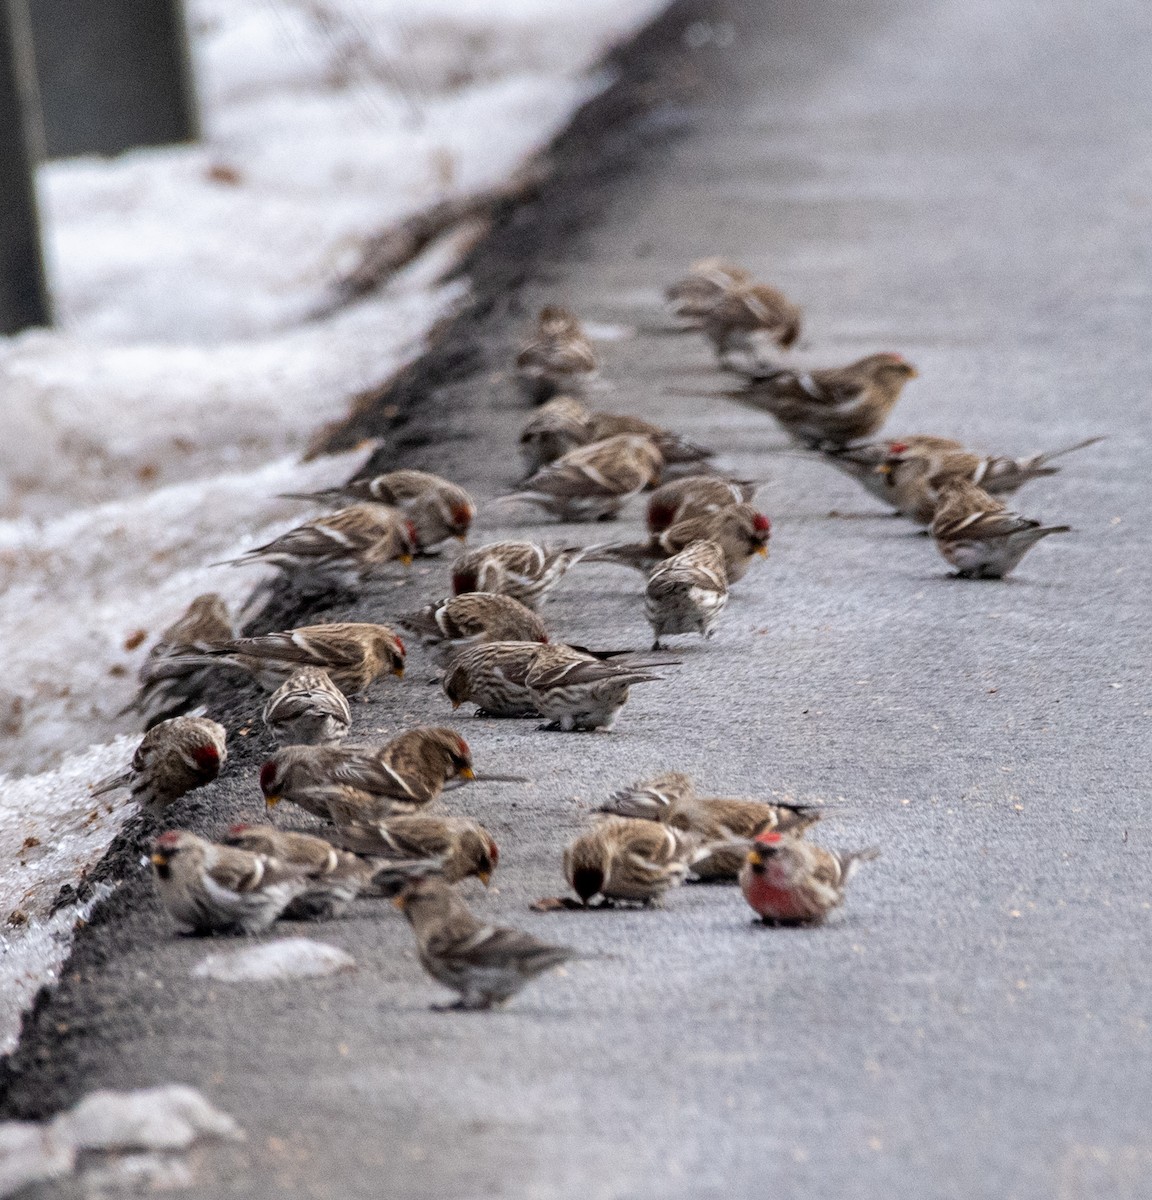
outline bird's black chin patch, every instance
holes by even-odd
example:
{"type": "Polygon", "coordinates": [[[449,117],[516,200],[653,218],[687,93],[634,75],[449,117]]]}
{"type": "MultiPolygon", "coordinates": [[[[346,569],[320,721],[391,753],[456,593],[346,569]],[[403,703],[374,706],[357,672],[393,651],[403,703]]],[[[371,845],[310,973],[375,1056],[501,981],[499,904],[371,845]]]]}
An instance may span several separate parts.
{"type": "Polygon", "coordinates": [[[168,863],[161,864],[155,864],[155,870],[158,877],[163,880],[168,880],[171,874],[171,870],[168,863]]]}
{"type": "Polygon", "coordinates": [[[575,890],[585,904],[594,896],[600,892],[604,884],[604,876],[601,870],[593,868],[580,868],[574,871],[573,884],[575,890]]]}

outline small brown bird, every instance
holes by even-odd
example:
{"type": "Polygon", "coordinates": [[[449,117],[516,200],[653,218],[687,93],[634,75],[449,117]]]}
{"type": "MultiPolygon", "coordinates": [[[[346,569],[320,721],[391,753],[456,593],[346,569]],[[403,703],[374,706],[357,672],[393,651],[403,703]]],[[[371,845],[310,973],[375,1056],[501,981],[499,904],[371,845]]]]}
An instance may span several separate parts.
{"type": "Polygon", "coordinates": [[[256,934],[265,930],[311,885],[306,871],[269,856],[214,844],[188,831],[167,831],[154,842],[151,860],[161,902],[177,924],[199,935],[222,933],[256,934]]]}
{"type": "Polygon", "coordinates": [[[684,550],[694,542],[713,541],[721,547],[727,579],[730,584],[743,578],[755,557],[767,557],[771,528],[771,520],[748,503],[722,508],[704,515],[683,520],[645,542],[610,544],[589,548],[584,555],[588,563],[609,562],[634,568],[648,574],[655,565],[684,550]]]}
{"type": "Polygon", "coordinates": [[[283,914],[286,918],[303,920],[330,919],[342,915],[357,896],[370,889],[375,872],[373,866],[352,853],[337,848],[323,838],[304,833],[279,830],[272,826],[239,824],[231,827],[223,839],[223,844],[269,858],[305,872],[309,888],[289,903],[283,914]]]}
{"type": "Polygon", "coordinates": [[[431,862],[448,883],[455,883],[474,875],[487,887],[499,863],[499,849],[492,835],[479,823],[464,817],[418,813],[372,822],[356,823],[325,834],[329,839],[346,850],[375,859],[410,861],[423,860],[431,862]]]}
{"type": "Polygon", "coordinates": [[[645,594],[645,613],[654,633],[653,650],[662,649],[662,638],[668,635],[697,632],[707,639],[712,636],[715,624],[728,601],[728,588],[723,549],[716,541],[697,541],[654,567],[649,576],[645,594]]]}
{"type": "Polygon", "coordinates": [[[657,821],[687,833],[694,833],[710,845],[710,852],[692,863],[692,875],[704,881],[736,880],[747,854],[745,841],[768,829],[797,836],[821,818],[820,809],[810,806],[778,803],[745,798],[698,795],[690,777],[678,772],[669,772],[650,780],[640,781],[614,794],[600,811],[627,817],[657,821]]]}
{"type": "Polygon", "coordinates": [[[534,474],[515,492],[500,499],[500,503],[519,501],[535,504],[562,521],[589,521],[614,518],[627,499],[660,482],[664,458],[650,438],[635,434],[622,434],[572,450],[534,474]]]}
{"type": "Polygon", "coordinates": [[[942,557],[954,567],[958,577],[970,579],[1001,579],[1008,575],[1035,544],[1051,534],[1072,531],[1068,525],[1048,526],[1007,511],[1006,506],[966,479],[953,477],[944,482],[940,489],[939,502],[929,530],[942,557]]]}
{"type": "Polygon", "coordinates": [[[580,396],[596,373],[598,365],[596,354],[578,319],[568,310],[555,304],[540,309],[535,335],[523,345],[516,358],[516,377],[523,394],[533,403],[539,404],[561,394],[580,396]]]}
{"type": "Polygon", "coordinates": [[[719,301],[754,282],[752,275],[744,268],[715,257],[701,260],[693,264],[687,276],[668,287],[664,293],[672,313],[688,323],[685,328],[695,329],[719,301]]]}
{"type": "Polygon", "coordinates": [[[561,395],[549,400],[537,409],[522,429],[519,440],[520,450],[528,477],[567,453],[589,442],[587,423],[588,411],[580,401],[571,396],[561,395]]]}
{"type": "Polygon", "coordinates": [[[160,812],[185,794],[215,781],[227,758],[226,731],[222,725],[208,718],[185,715],[165,720],[153,726],[140,742],[128,770],[106,778],[93,785],[92,796],[98,796],[119,788],[129,788],[133,799],[149,812],[160,812]]]}
{"type": "Polygon", "coordinates": [[[667,466],[697,465],[714,456],[715,452],[692,442],[680,435],[637,417],[601,411],[595,411],[588,414],[586,422],[587,436],[586,443],[593,443],[622,435],[637,435],[648,438],[657,448],[667,466]]]}
{"type": "Polygon", "coordinates": [[[327,671],[333,683],[347,695],[361,694],[386,671],[402,679],[405,665],[405,648],[400,638],[388,626],[366,623],[335,623],[303,627],[254,637],[229,639],[214,644],[194,654],[177,656],[170,661],[177,667],[187,664],[240,667],[271,691],[303,666],[318,667],[327,671]]]}
{"type": "Polygon", "coordinates": [[[420,553],[428,553],[449,538],[466,539],[476,512],[475,502],[465,489],[435,474],[413,469],[404,469],[348,482],[341,486],[312,493],[286,493],[283,498],[300,499],[333,506],[340,506],[349,503],[371,503],[400,509],[411,523],[413,543],[420,553]]]}
{"type": "Polygon", "coordinates": [[[278,751],[265,762],[260,773],[260,785],[269,809],[283,801],[291,802],[322,819],[342,826],[384,819],[423,808],[436,799],[450,782],[475,780],[469,744],[451,729],[440,727],[420,727],[398,735],[384,746],[348,745],[340,747],[291,746],[278,751]]]}
{"type": "Polygon", "coordinates": [[[809,842],[773,831],[759,833],[749,849],[738,879],[745,899],[765,924],[784,925],[821,923],[831,910],[843,903],[846,886],[860,863],[877,858],[880,850],[873,848],[849,852],[833,852],[809,842]]]}
{"type": "Polygon", "coordinates": [[[536,660],[541,644],[532,642],[491,642],[463,650],[454,655],[442,679],[442,687],[455,709],[465,703],[477,704],[476,717],[513,718],[540,716],[527,685],[527,677],[536,660]]]}
{"type": "Polygon", "coordinates": [[[663,484],[650,494],[647,509],[647,526],[650,533],[657,534],[682,521],[711,514],[723,508],[749,502],[753,499],[758,485],[750,481],[742,481],[709,475],[689,476],[663,484]]]}
{"type": "Polygon", "coordinates": [[[605,661],[587,652],[563,644],[551,644],[540,648],[525,677],[525,683],[533,706],[548,722],[543,728],[548,730],[575,731],[610,730],[620,710],[628,700],[630,687],[635,684],[660,680],[662,676],[650,672],[655,664],[643,660],[605,661]]]}
{"type": "Polygon", "coordinates": [[[354,592],[384,565],[396,561],[409,566],[417,547],[416,531],[410,520],[398,509],[367,503],[344,508],[300,525],[263,546],[255,548],[239,558],[215,565],[240,565],[263,564],[275,567],[294,589],[305,595],[322,595],[335,591],[354,592]]]}
{"type": "Polygon", "coordinates": [[[201,651],[214,643],[233,638],[234,630],[226,605],[217,593],[208,593],[196,597],[177,621],[164,630],[151,649],[138,674],[140,687],[136,697],[122,712],[136,711],[142,714],[149,725],[162,718],[177,715],[197,703],[211,674],[204,666],[188,666],[173,670],[169,659],[201,651]]]}
{"type": "Polygon", "coordinates": [[[774,346],[786,350],[796,342],[801,330],[802,310],[779,290],[768,285],[747,283],[725,291],[697,321],[697,326],[711,343],[722,365],[728,365],[735,356],[756,357],[758,352],[774,346]]]}
{"type": "Polygon", "coordinates": [[[895,444],[897,448],[875,470],[886,482],[885,500],[905,516],[922,525],[930,524],[937,507],[942,486],[952,478],[967,480],[991,495],[1012,494],[1028,481],[1058,473],[1060,468],[1051,464],[1051,459],[1095,443],[1102,439],[1093,438],[1056,452],[1017,458],[1005,456],[983,456],[964,450],[926,451],[895,444]]]}
{"type": "Polygon", "coordinates": [[[460,996],[451,1009],[484,1010],[505,1003],[536,977],[578,956],[573,948],[547,943],[519,930],[486,924],[477,919],[446,879],[432,875],[407,882],[394,901],[408,919],[415,935],[421,964],[430,976],[460,996]]]}
{"type": "Polygon", "coordinates": [[[543,602],[571,567],[577,564],[585,554],[582,547],[551,549],[527,541],[498,541],[466,552],[455,561],[452,568],[452,588],[455,595],[477,592],[496,593],[509,596],[533,610],[543,602]]]}
{"type": "Polygon", "coordinates": [[[485,642],[522,641],[544,643],[548,641],[547,631],[539,616],[519,601],[509,596],[486,592],[467,592],[461,595],[443,599],[420,610],[399,616],[398,624],[418,635],[423,643],[432,649],[442,664],[446,666],[459,651],[485,642]]]}
{"type": "Polygon", "coordinates": [[[872,436],[882,426],[898,399],[905,384],[918,373],[900,355],[885,353],[869,356],[845,367],[802,372],[781,368],[751,379],[745,389],[725,394],[750,406],[771,413],[795,440],[811,448],[838,447],[872,436]]]}
{"type": "Polygon", "coordinates": [[[885,503],[890,503],[888,474],[881,469],[895,455],[929,456],[939,452],[964,451],[963,444],[950,439],[928,435],[912,435],[904,438],[861,443],[843,447],[825,448],[820,450],[825,460],[861,484],[869,494],[885,503]]]}
{"type": "Polygon", "coordinates": [[[699,840],[692,835],[652,821],[611,816],[599,819],[567,847],[564,854],[564,871],[568,882],[586,907],[597,895],[608,905],[620,901],[660,907],[667,891],[682,884],[689,874],[691,863],[701,850],[699,840]]]}
{"type": "Polygon", "coordinates": [[[294,672],[269,699],[263,711],[263,721],[279,745],[332,745],[344,741],[351,727],[351,709],[345,696],[333,683],[327,671],[313,667],[305,667],[294,672]]]}

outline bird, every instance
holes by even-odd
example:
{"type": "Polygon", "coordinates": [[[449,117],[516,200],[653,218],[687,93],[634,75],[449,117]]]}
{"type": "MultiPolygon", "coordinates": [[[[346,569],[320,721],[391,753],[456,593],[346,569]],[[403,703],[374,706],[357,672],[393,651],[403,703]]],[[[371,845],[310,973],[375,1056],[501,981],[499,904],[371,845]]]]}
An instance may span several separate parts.
{"type": "Polygon", "coordinates": [[[587,419],[588,410],[577,398],[559,394],[536,409],[521,431],[518,444],[528,477],[566,453],[588,443],[587,419]]]}
{"type": "Polygon", "coordinates": [[[635,434],[622,434],[573,449],[535,473],[514,492],[500,498],[500,503],[525,502],[535,504],[559,520],[579,522],[614,518],[626,501],[646,488],[659,484],[664,463],[660,451],[648,437],[635,434]]]}
{"type": "Polygon", "coordinates": [[[433,551],[451,537],[465,542],[476,513],[475,501],[465,489],[436,474],[413,469],[403,469],[350,481],[343,485],[310,493],[284,493],[281,498],[298,499],[335,507],[350,503],[370,503],[400,509],[410,522],[413,542],[422,555],[433,551]]]}
{"type": "Polygon", "coordinates": [[[447,727],[417,727],[395,737],[385,745],[346,745],[338,747],[291,746],[277,751],[262,766],[258,780],[268,808],[273,808],[282,801],[291,802],[318,817],[338,825],[384,819],[399,813],[421,810],[437,798],[447,783],[477,779],[467,741],[447,727]]]}
{"type": "Polygon", "coordinates": [[[875,847],[849,852],[830,851],[813,843],[775,831],[765,831],[756,836],[747,852],[746,861],[740,872],[739,881],[744,898],[763,923],[778,925],[816,924],[822,922],[829,912],[843,903],[846,887],[860,863],[877,858],[880,851],[875,847]]]}
{"type": "Polygon", "coordinates": [[[197,934],[233,933],[256,934],[265,930],[311,885],[306,871],[263,854],[217,845],[187,831],[172,830],[162,833],[154,842],[150,859],[161,902],[175,922],[197,934]]]}
{"type": "Polygon", "coordinates": [[[171,625],[165,629],[150,650],[138,673],[139,690],[136,696],[122,712],[136,711],[143,715],[148,726],[163,718],[178,715],[197,703],[211,674],[211,670],[199,664],[174,669],[169,660],[205,649],[212,644],[233,638],[235,633],[226,604],[217,593],[205,593],[193,599],[183,614],[171,625]]]}
{"type": "Polygon", "coordinates": [[[432,978],[458,994],[458,999],[450,1008],[460,1010],[485,1010],[505,1003],[536,977],[579,956],[571,947],[548,943],[523,931],[484,923],[474,915],[450,883],[442,877],[429,875],[408,881],[393,901],[407,917],[415,936],[421,965],[432,978]]]}
{"type": "Polygon", "coordinates": [[[879,430],[895,405],[905,384],[917,375],[916,369],[898,354],[886,353],[871,355],[844,367],[801,372],[779,367],[759,376],[750,377],[745,388],[724,394],[761,411],[769,412],[796,441],[810,448],[840,447],[872,436],[879,430]]]}
{"type": "Polygon", "coordinates": [[[682,884],[688,876],[692,861],[702,849],[696,836],[653,821],[614,816],[599,818],[571,842],[564,852],[564,873],[569,884],[586,907],[598,896],[608,905],[624,902],[654,907],[662,906],[665,895],[669,890],[682,884]]]}
{"type": "Polygon", "coordinates": [[[825,460],[861,484],[869,494],[885,503],[890,503],[888,474],[880,469],[895,455],[929,456],[938,452],[964,451],[963,444],[952,439],[930,435],[911,435],[906,437],[872,442],[861,442],[846,446],[820,448],[820,453],[825,460]]]}
{"type": "Polygon", "coordinates": [[[585,554],[582,547],[547,548],[531,542],[507,540],[490,543],[465,552],[452,565],[452,589],[454,595],[477,592],[496,593],[509,596],[532,609],[543,603],[571,567],[577,564],[585,554]]]}
{"type": "Polygon", "coordinates": [[[133,799],[152,814],[162,811],[179,798],[214,781],[227,760],[227,736],[225,728],[214,720],[201,716],[182,715],[159,722],[146,733],[136,750],[128,769],[97,782],[91,790],[94,797],[121,788],[128,788],[133,799]]]}
{"type": "Polygon", "coordinates": [[[323,595],[333,592],[354,592],[384,565],[395,560],[409,566],[417,547],[416,531],[411,521],[398,509],[369,502],[344,508],[300,525],[268,543],[220,565],[266,564],[276,568],[295,590],[305,595],[323,595]]]}
{"type": "Polygon", "coordinates": [[[370,623],[333,623],[303,627],[252,637],[226,639],[206,645],[195,653],[175,656],[167,661],[174,670],[188,665],[240,667],[270,691],[276,688],[301,667],[310,666],[325,669],[334,684],[346,695],[361,695],[384,673],[403,678],[406,654],[403,642],[388,626],[370,623]]]}
{"type": "Polygon", "coordinates": [[[300,832],[280,830],[270,825],[237,824],[231,827],[222,839],[224,845],[264,856],[303,871],[308,879],[308,888],[289,903],[282,915],[289,919],[330,919],[342,915],[354,899],[371,888],[375,870],[373,866],[353,853],[337,848],[324,838],[300,832]]]}
{"type": "Polygon", "coordinates": [[[551,644],[540,647],[525,677],[525,684],[533,706],[546,721],[543,730],[576,731],[611,730],[619,711],[628,700],[630,686],[664,678],[652,672],[653,663],[642,659],[623,662],[605,661],[588,652],[562,644],[551,644]]]}
{"type": "Polygon", "coordinates": [[[638,417],[602,411],[590,411],[572,397],[556,397],[538,410],[525,426],[520,437],[521,452],[531,474],[571,450],[618,435],[634,434],[646,437],[654,443],[668,466],[696,465],[714,456],[714,452],[661,427],[638,417]]]}
{"type": "Polygon", "coordinates": [[[754,283],[753,276],[744,268],[714,257],[697,261],[691,267],[688,275],[668,287],[665,291],[665,298],[673,315],[690,323],[685,328],[696,329],[701,319],[705,317],[718,301],[740,288],[754,283]]]}
{"type": "Polygon", "coordinates": [[[447,664],[458,651],[486,642],[521,641],[545,643],[549,640],[546,628],[538,615],[519,601],[509,596],[486,592],[467,592],[461,595],[446,598],[396,618],[402,627],[418,635],[423,644],[431,648],[442,664],[447,664]]]}
{"type": "Polygon", "coordinates": [[[942,485],[936,511],[929,530],[939,552],[956,570],[956,577],[970,579],[1001,579],[1008,575],[1034,545],[1048,535],[1072,531],[1069,525],[1045,525],[1006,510],[1006,506],[966,479],[953,477],[942,485]]]}
{"type": "Polygon", "coordinates": [[[767,557],[772,524],[767,515],[759,512],[750,504],[743,503],[718,509],[703,515],[682,520],[645,542],[606,544],[587,548],[584,561],[589,563],[608,562],[634,568],[648,574],[655,565],[684,550],[693,542],[712,541],[721,546],[727,580],[730,584],[743,578],[755,557],[767,557]]]}
{"type": "Polygon", "coordinates": [[[527,685],[527,677],[541,648],[541,643],[496,641],[467,648],[454,655],[440,684],[455,709],[465,703],[477,704],[476,717],[513,718],[540,716],[527,685]]]}
{"type": "Polygon", "coordinates": [[[491,833],[471,818],[421,812],[372,821],[356,822],[325,833],[325,837],[344,849],[374,860],[424,861],[434,863],[437,871],[451,884],[473,876],[487,887],[499,863],[500,851],[491,833]]]}
{"type": "Polygon", "coordinates": [[[1101,438],[1091,438],[1058,451],[1017,458],[1006,456],[990,456],[962,450],[926,450],[895,443],[888,457],[874,469],[884,482],[883,498],[901,514],[922,525],[930,524],[937,506],[942,485],[951,478],[965,479],[991,495],[1012,494],[1028,481],[1058,473],[1060,468],[1051,464],[1052,459],[1096,443],[1101,438]]]}
{"type": "Polygon", "coordinates": [[[722,547],[716,541],[697,541],[653,567],[645,589],[645,613],[654,633],[653,651],[662,649],[662,638],[668,635],[696,632],[708,639],[712,636],[715,624],[728,602],[728,584],[722,547]]]}
{"type": "Polygon", "coordinates": [[[597,371],[598,361],[594,350],[578,319],[569,310],[557,305],[547,305],[539,311],[535,335],[523,344],[515,360],[516,378],[522,392],[530,402],[540,404],[560,394],[581,396],[597,371]]]}
{"type": "Polygon", "coordinates": [[[712,845],[709,854],[692,862],[692,874],[698,879],[706,881],[736,880],[747,853],[745,841],[768,829],[797,836],[821,818],[821,811],[813,806],[778,803],[749,798],[699,795],[690,777],[679,772],[667,772],[652,779],[639,781],[613,794],[599,811],[627,817],[657,821],[688,833],[695,833],[712,845]]]}
{"type": "Polygon", "coordinates": [[[695,319],[696,326],[711,343],[722,365],[729,365],[735,356],[755,356],[764,341],[786,351],[796,342],[801,330],[802,310],[778,289],[771,286],[752,282],[739,284],[722,292],[706,311],[695,319]]]}
{"type": "Polygon", "coordinates": [[[270,697],[263,711],[263,721],[279,745],[332,745],[343,741],[348,735],[352,720],[350,706],[345,696],[333,683],[328,671],[315,667],[304,667],[295,671],[270,697]]]}
{"type": "Polygon", "coordinates": [[[667,482],[655,489],[649,497],[646,514],[648,533],[660,533],[681,521],[710,514],[722,508],[751,502],[759,485],[751,481],[735,480],[713,475],[694,475],[667,482]]]}

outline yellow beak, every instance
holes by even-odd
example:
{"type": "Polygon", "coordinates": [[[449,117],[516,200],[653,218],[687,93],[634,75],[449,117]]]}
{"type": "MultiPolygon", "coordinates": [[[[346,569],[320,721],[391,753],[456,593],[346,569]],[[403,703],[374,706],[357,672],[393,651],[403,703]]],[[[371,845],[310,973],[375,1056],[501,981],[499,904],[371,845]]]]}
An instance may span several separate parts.
{"type": "Polygon", "coordinates": [[[455,710],[460,707],[462,702],[458,701],[452,701],[452,708],[455,710]]]}
{"type": "Polygon", "coordinates": [[[491,876],[488,871],[477,872],[477,877],[485,887],[489,886],[491,876]]]}
{"type": "Polygon", "coordinates": [[[747,862],[755,866],[762,865],[763,860],[758,851],[753,850],[748,853],[747,862]]]}
{"type": "Polygon", "coordinates": [[[153,853],[151,856],[151,862],[156,866],[164,866],[168,864],[168,860],[167,856],[161,853],[153,853]]]}
{"type": "Polygon", "coordinates": [[[757,548],[756,553],[760,556],[766,558],[768,557],[768,547],[764,545],[757,548]]]}
{"type": "Polygon", "coordinates": [[[273,808],[281,801],[282,797],[279,795],[267,795],[265,798],[266,808],[273,808]]]}
{"type": "Polygon", "coordinates": [[[392,674],[398,678],[403,680],[404,674],[404,667],[393,667],[392,670],[392,674]]]}
{"type": "Polygon", "coordinates": [[[476,776],[472,767],[464,767],[459,771],[459,775],[466,780],[474,780],[476,776]]]}
{"type": "Polygon", "coordinates": [[[462,544],[466,544],[467,540],[467,533],[461,533],[453,535],[456,540],[460,541],[462,544]]]}
{"type": "Polygon", "coordinates": [[[889,475],[892,471],[892,465],[885,463],[878,465],[875,469],[875,473],[883,475],[889,475]]]}
{"type": "Polygon", "coordinates": [[[392,899],[391,903],[399,910],[403,911],[407,902],[403,895],[399,895],[392,899]]]}

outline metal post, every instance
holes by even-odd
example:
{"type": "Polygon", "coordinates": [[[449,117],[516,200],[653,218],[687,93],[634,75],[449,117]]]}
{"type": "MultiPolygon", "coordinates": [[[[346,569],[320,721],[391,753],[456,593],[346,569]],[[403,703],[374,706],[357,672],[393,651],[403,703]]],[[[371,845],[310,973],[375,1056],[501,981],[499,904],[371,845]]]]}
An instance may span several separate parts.
{"type": "Polygon", "coordinates": [[[90,153],[114,154],[136,146],[163,145],[196,140],[199,128],[182,0],[29,0],[48,158],[90,153]]]}
{"type": "Polygon", "coordinates": [[[27,34],[27,15],[23,0],[0,0],[0,334],[11,334],[32,326],[50,324],[50,306],[42,263],[33,174],[34,146],[37,114],[35,80],[27,34]]]}

